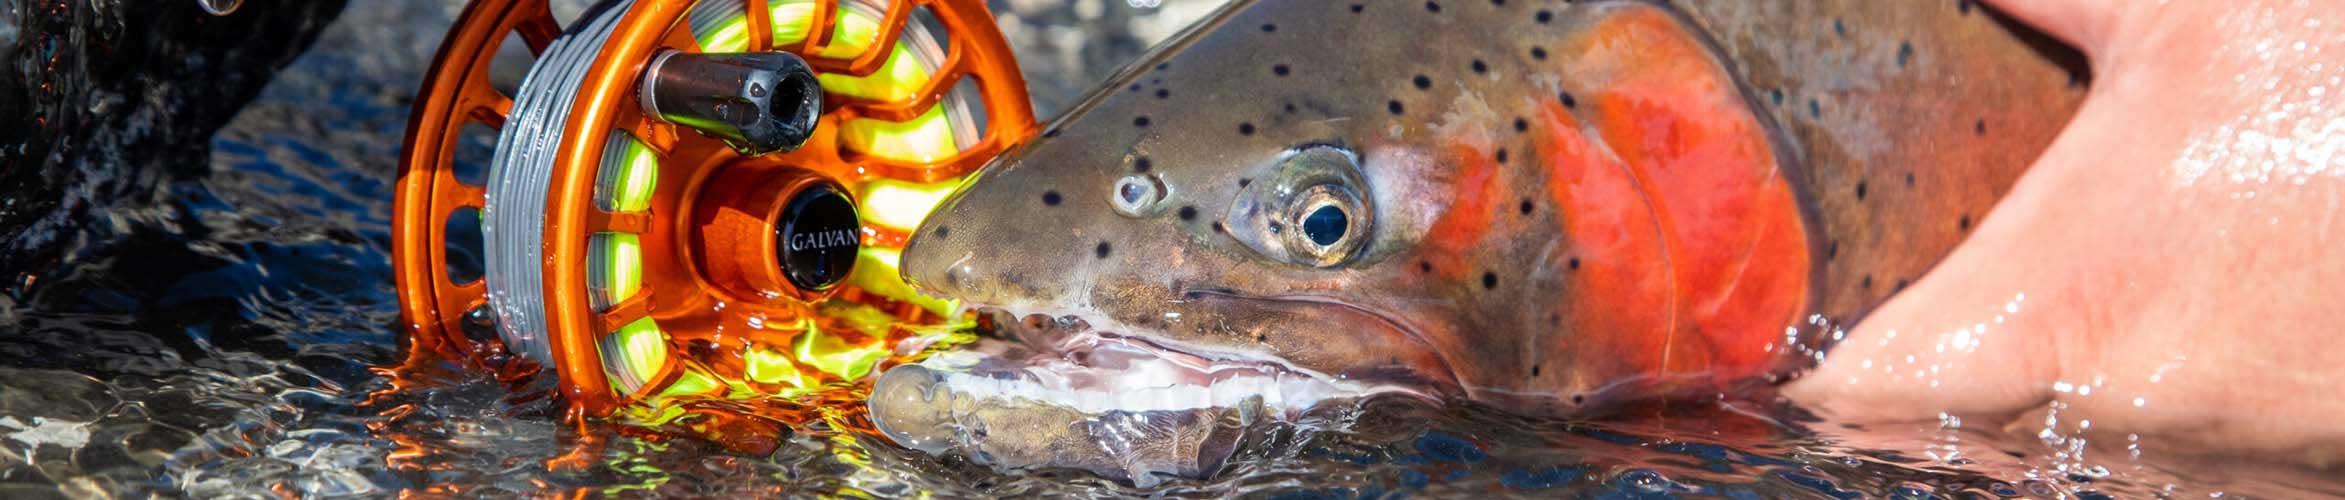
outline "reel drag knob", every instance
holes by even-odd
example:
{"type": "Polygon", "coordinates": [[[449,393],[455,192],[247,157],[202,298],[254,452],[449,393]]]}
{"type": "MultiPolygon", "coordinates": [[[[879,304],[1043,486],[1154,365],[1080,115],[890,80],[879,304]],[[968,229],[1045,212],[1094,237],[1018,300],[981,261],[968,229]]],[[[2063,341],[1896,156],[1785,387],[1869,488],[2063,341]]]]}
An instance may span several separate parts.
{"type": "Polygon", "coordinates": [[[645,114],[722,139],[742,154],[752,156],[794,151],[812,137],[822,111],[822,89],[815,73],[801,57],[788,52],[692,53],[671,50],[662,53],[647,67],[641,87],[640,101],[645,114]]]}
{"type": "Polygon", "coordinates": [[[841,184],[815,172],[799,168],[783,167],[768,169],[736,169],[720,174],[707,185],[695,210],[693,225],[704,255],[703,261],[711,283],[746,296],[793,297],[808,301],[825,297],[850,274],[862,245],[862,227],[853,198],[841,184]]]}

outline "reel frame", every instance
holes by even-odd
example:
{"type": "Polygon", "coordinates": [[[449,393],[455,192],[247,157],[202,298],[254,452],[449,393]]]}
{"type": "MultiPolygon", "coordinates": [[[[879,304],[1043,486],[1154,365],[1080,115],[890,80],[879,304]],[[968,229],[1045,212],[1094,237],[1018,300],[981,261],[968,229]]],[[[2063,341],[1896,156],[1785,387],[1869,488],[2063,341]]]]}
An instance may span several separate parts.
{"type": "MultiPolygon", "coordinates": [[[[692,219],[702,199],[702,186],[721,174],[796,169],[852,187],[880,179],[930,184],[965,176],[1037,130],[1022,78],[983,0],[890,0],[869,48],[849,58],[823,57],[844,14],[839,0],[815,0],[804,40],[786,47],[775,46],[771,3],[766,0],[699,0],[705,2],[741,2],[747,18],[746,52],[780,50],[800,54],[818,73],[868,77],[888,63],[916,10],[925,8],[950,39],[944,56],[919,89],[905,99],[888,101],[828,95],[816,133],[794,152],[743,157],[722,141],[644,114],[637,103],[642,71],[661,50],[702,51],[686,17],[697,2],[689,0],[639,0],[627,6],[582,80],[563,127],[548,188],[542,240],[546,332],[562,395],[575,414],[607,416],[636,396],[619,393],[607,373],[597,339],[641,319],[658,317],[669,331],[705,332],[747,317],[806,318],[823,293],[757,297],[708,282],[692,219]],[[931,110],[963,81],[974,81],[985,122],[977,141],[946,157],[914,162],[855,151],[843,145],[842,132],[850,119],[908,122],[931,110]],[[616,212],[598,207],[596,193],[607,143],[616,130],[630,134],[661,159],[657,182],[646,211],[616,212]],[[589,238],[607,231],[639,234],[643,258],[640,289],[599,310],[589,292],[589,238]]],[[[541,368],[505,348],[494,334],[477,339],[490,322],[486,278],[454,283],[447,274],[449,239],[442,225],[461,209],[483,210],[488,189],[458,181],[453,160],[465,125],[475,123],[503,130],[516,99],[490,86],[490,63],[507,35],[517,35],[538,58],[564,31],[545,0],[474,0],[460,15],[427,73],[409,124],[394,203],[393,255],[401,311],[410,336],[410,363],[435,357],[493,370],[505,382],[526,378],[541,368]]],[[[865,223],[861,235],[866,246],[902,247],[908,232],[865,223]]],[[[916,304],[895,302],[892,312],[899,320],[915,320],[927,313],[916,304]]],[[[668,363],[643,389],[674,381],[683,363],[668,363]]],[[[836,297],[872,303],[861,290],[847,289],[836,297]]]]}

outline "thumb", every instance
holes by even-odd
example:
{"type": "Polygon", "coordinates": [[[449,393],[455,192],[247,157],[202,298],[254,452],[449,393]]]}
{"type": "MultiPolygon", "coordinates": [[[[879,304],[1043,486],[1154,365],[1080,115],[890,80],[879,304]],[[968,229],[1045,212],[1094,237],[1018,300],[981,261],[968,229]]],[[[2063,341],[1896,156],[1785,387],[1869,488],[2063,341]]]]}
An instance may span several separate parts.
{"type": "MultiPolygon", "coordinates": [[[[1864,421],[1928,420],[1941,413],[1983,416],[2008,415],[2041,405],[2051,398],[2049,387],[2059,374],[2051,333],[2057,331],[2042,318],[2049,297],[2029,296],[2024,290],[2039,290],[2023,272],[2007,272],[2013,263],[2025,259],[2025,249],[2010,238],[1997,237],[1994,217],[1978,225],[1971,239],[1920,280],[1860,321],[1817,367],[1785,387],[1783,394],[1804,406],[1832,417],[1864,421]]],[[[1999,213],[2014,212],[2001,205],[1999,213]]]]}

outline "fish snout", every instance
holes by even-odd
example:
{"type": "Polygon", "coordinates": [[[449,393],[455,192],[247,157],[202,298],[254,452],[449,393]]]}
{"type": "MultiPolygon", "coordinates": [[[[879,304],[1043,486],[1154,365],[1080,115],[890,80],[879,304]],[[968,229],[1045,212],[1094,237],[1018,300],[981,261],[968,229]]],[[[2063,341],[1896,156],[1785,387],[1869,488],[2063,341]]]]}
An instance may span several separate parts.
{"type": "Polygon", "coordinates": [[[904,247],[899,265],[903,280],[927,294],[970,300],[981,284],[975,274],[974,259],[968,244],[954,240],[978,237],[982,228],[956,228],[955,222],[966,218],[958,214],[961,196],[956,195],[940,206],[922,225],[904,247]]]}
{"type": "Polygon", "coordinates": [[[923,223],[904,248],[899,266],[904,280],[926,293],[981,304],[1012,305],[1047,302],[1068,290],[1090,250],[1069,235],[1078,208],[1072,195],[1000,177],[1018,172],[988,172],[943,202],[923,223]]]}

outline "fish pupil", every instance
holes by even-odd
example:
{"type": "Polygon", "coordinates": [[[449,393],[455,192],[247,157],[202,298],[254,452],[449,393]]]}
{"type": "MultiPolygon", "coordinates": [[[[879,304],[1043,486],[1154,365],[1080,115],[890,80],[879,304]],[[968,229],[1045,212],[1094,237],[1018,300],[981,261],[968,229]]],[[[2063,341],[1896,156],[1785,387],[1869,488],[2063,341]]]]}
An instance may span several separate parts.
{"type": "Polygon", "coordinates": [[[1340,208],[1330,205],[1317,208],[1305,217],[1302,224],[1305,235],[1314,243],[1323,246],[1331,246],[1341,240],[1348,227],[1348,217],[1340,208]]]}

